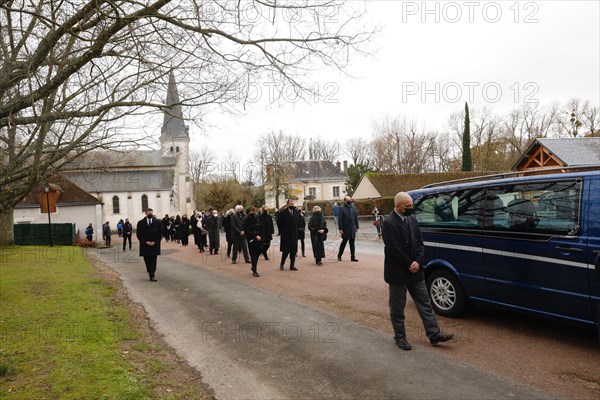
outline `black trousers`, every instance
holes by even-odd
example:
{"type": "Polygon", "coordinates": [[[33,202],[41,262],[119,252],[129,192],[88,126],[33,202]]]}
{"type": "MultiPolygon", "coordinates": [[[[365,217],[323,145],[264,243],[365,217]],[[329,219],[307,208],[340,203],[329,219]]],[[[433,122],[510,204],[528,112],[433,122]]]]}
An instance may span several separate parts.
{"type": "Polygon", "coordinates": [[[219,250],[220,241],[219,232],[218,230],[213,230],[208,232],[209,238],[209,249],[211,253],[213,252],[217,253],[219,250]]]}
{"type": "Polygon", "coordinates": [[[129,241],[129,248],[131,251],[132,245],[131,238],[131,234],[125,234],[123,237],[123,250],[125,250],[127,241],[129,241]]]}
{"type": "Polygon", "coordinates": [[[285,251],[283,252],[282,253],[282,257],[281,259],[280,266],[283,266],[288,256],[290,257],[290,268],[293,268],[295,264],[295,262],[296,252],[285,251]]]}
{"type": "Polygon", "coordinates": [[[343,238],[340,247],[338,254],[338,257],[341,257],[345,249],[347,243],[349,242],[350,251],[351,255],[351,259],[355,257],[355,238],[343,238]]]}
{"type": "Polygon", "coordinates": [[[251,267],[252,272],[257,272],[257,266],[259,257],[262,251],[262,243],[260,242],[255,242],[257,243],[251,242],[253,243],[248,243],[248,245],[250,256],[252,266],[251,267]]]}
{"type": "Polygon", "coordinates": [[[246,262],[250,262],[250,257],[248,252],[247,241],[245,238],[235,238],[233,243],[233,250],[232,261],[235,262],[237,261],[238,252],[242,252],[244,259],[246,262]]]}
{"type": "Polygon", "coordinates": [[[151,279],[155,276],[155,275],[157,267],[157,255],[153,255],[151,256],[143,256],[147,271],[151,279]]]}

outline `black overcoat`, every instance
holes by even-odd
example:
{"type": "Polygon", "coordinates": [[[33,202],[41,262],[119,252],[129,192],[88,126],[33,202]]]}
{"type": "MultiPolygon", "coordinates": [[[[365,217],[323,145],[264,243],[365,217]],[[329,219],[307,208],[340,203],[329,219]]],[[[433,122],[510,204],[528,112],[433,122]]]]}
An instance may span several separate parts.
{"type": "Polygon", "coordinates": [[[422,266],[424,260],[424,256],[425,252],[422,234],[419,228],[418,221],[414,215],[408,216],[408,223],[402,221],[401,217],[393,210],[385,219],[382,225],[382,237],[384,244],[384,278],[386,283],[393,285],[401,285],[413,283],[418,281],[424,279],[424,270],[422,266]],[[414,260],[421,265],[421,267],[417,273],[411,273],[408,269],[414,260]]]}
{"type": "Polygon", "coordinates": [[[357,208],[353,205],[346,204],[342,207],[340,207],[338,218],[338,228],[343,231],[342,239],[353,239],[356,235],[356,231],[359,227],[358,216],[357,208]]]}
{"type": "Polygon", "coordinates": [[[291,213],[289,208],[285,208],[279,211],[277,219],[277,224],[280,235],[280,251],[283,252],[295,254],[297,252],[298,238],[298,233],[297,224],[299,216],[299,211],[293,207],[291,213]]]}
{"type": "Polygon", "coordinates": [[[160,244],[162,237],[162,222],[153,217],[149,226],[146,216],[137,223],[136,233],[137,237],[140,242],[140,247],[139,256],[145,256],[160,255],[161,250],[160,248],[160,244]],[[155,246],[150,246],[146,245],[146,242],[155,242],[155,246]]]}
{"type": "Polygon", "coordinates": [[[328,231],[325,219],[321,212],[314,212],[309,220],[308,224],[308,228],[311,234],[311,241],[313,252],[314,258],[321,259],[325,257],[324,240],[328,231]],[[320,230],[323,229],[324,233],[321,234],[317,231],[320,230]]]}

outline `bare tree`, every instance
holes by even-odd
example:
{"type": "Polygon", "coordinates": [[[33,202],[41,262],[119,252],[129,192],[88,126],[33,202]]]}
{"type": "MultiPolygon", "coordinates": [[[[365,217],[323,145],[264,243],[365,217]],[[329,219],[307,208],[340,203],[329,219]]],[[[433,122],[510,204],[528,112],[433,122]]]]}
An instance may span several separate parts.
{"type": "Polygon", "coordinates": [[[176,69],[181,86],[180,100],[192,122],[204,104],[220,104],[228,111],[242,106],[248,98],[251,86],[266,80],[297,89],[300,96],[306,93],[302,78],[308,69],[326,65],[344,69],[350,56],[366,44],[372,32],[356,33],[353,22],[363,14],[356,3],[340,1],[304,1],[297,3],[268,0],[245,2],[234,0],[157,0],[149,2],[90,0],[78,3],[41,0],[0,1],[0,243],[12,241],[12,209],[38,183],[81,154],[97,148],[120,148],[140,144],[133,141],[122,121],[128,116],[134,118],[161,110],[164,91],[169,73],[176,69]]]}
{"type": "Polygon", "coordinates": [[[406,119],[401,120],[397,118],[394,119],[386,118],[374,124],[373,143],[375,164],[383,171],[388,171],[394,173],[420,173],[434,168],[431,155],[435,147],[435,137],[433,133],[417,133],[416,122],[407,123],[406,119]]]}
{"type": "Polygon", "coordinates": [[[194,184],[205,182],[209,179],[209,176],[214,172],[216,164],[216,156],[210,148],[202,146],[199,150],[191,150],[189,159],[190,167],[190,172],[191,178],[194,184]]]}
{"type": "Polygon", "coordinates": [[[279,196],[288,189],[287,166],[290,162],[304,160],[306,153],[306,140],[296,135],[288,135],[280,131],[279,133],[269,132],[258,139],[256,146],[256,156],[265,163],[263,167],[266,171],[264,183],[266,192],[271,192],[274,194],[277,208],[279,208],[279,196]]]}
{"type": "Polygon", "coordinates": [[[310,139],[308,147],[308,156],[309,160],[323,160],[328,161],[333,163],[337,159],[341,153],[341,146],[339,141],[329,141],[319,138],[314,139],[310,139]]]}
{"type": "Polygon", "coordinates": [[[229,149],[225,158],[223,162],[223,176],[224,180],[227,179],[232,179],[233,181],[240,182],[240,172],[241,168],[240,161],[241,159],[239,155],[235,153],[230,149],[229,149]]]}
{"type": "Polygon", "coordinates": [[[373,153],[372,143],[363,138],[352,138],[347,140],[344,147],[345,154],[349,156],[353,165],[359,165],[371,166],[373,163],[372,157],[373,153]]]}

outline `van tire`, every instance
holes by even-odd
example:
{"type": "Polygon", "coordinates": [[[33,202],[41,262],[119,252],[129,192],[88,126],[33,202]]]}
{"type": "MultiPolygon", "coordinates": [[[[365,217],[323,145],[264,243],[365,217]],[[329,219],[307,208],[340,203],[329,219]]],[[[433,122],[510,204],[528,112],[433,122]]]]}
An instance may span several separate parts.
{"type": "Polygon", "coordinates": [[[466,306],[466,299],[461,285],[457,278],[450,271],[439,269],[431,273],[427,279],[427,286],[428,292],[433,308],[439,314],[448,317],[458,317],[463,314],[466,306]]]}

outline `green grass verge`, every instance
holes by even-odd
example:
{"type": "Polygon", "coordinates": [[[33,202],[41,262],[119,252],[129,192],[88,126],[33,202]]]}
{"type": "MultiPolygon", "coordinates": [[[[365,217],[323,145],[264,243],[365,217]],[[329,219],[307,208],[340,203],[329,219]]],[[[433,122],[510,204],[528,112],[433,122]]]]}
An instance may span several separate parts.
{"type": "MultiPolygon", "coordinates": [[[[149,384],[152,378],[143,374],[128,362],[122,345],[122,341],[135,341],[138,335],[136,328],[128,323],[128,312],[124,305],[113,297],[115,287],[98,277],[95,267],[83,257],[81,249],[76,247],[0,247],[0,398],[24,399],[142,399],[157,397],[149,384]]],[[[157,362],[151,365],[150,372],[163,367],[157,362]]]]}

